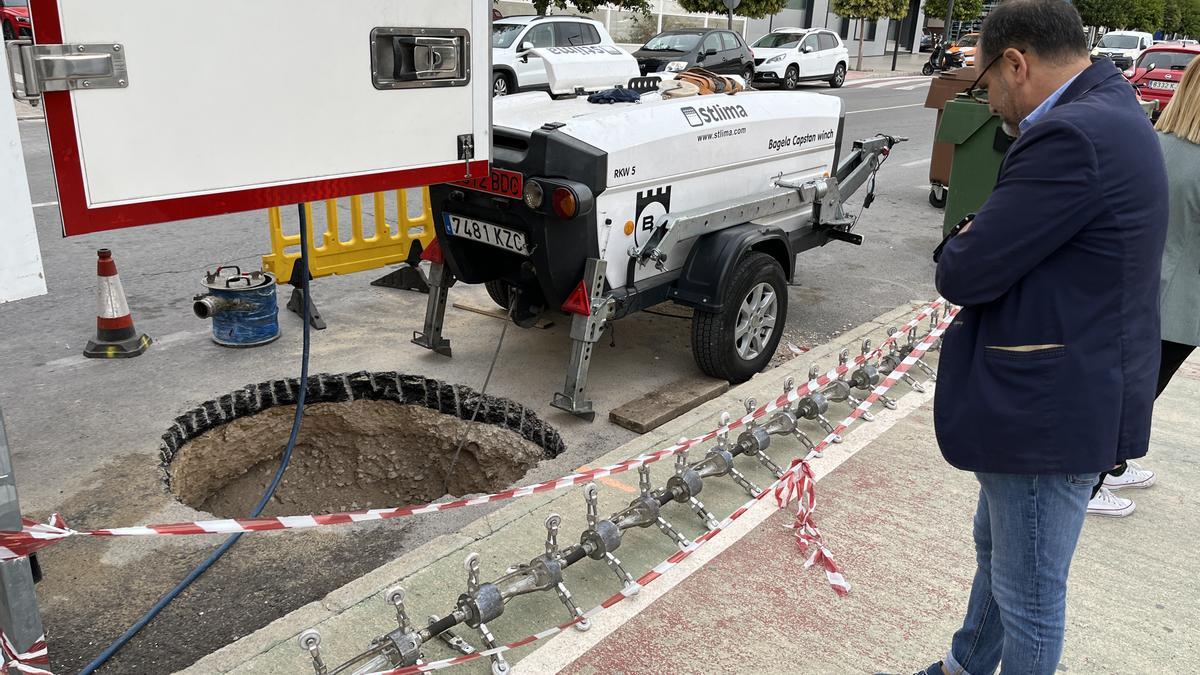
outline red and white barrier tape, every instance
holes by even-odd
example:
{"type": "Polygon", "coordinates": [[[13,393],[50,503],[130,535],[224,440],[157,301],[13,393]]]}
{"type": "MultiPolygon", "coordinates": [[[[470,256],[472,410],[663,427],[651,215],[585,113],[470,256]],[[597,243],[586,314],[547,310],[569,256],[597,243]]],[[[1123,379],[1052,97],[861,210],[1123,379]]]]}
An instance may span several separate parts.
{"type": "Polygon", "coordinates": [[[54,675],[48,670],[38,667],[40,665],[48,665],[49,661],[47,645],[44,634],[25,652],[19,652],[5,633],[0,630],[0,651],[2,651],[3,662],[0,666],[0,675],[15,675],[15,673],[26,673],[32,675],[54,675]]]}
{"type": "Polygon", "coordinates": [[[72,530],[58,513],[53,514],[47,524],[24,519],[25,526],[21,532],[0,531],[0,560],[9,560],[25,556],[72,536],[137,536],[225,534],[308,528],[392,519],[526,497],[536,494],[561,490],[670,458],[697,445],[705,443],[793,403],[867,361],[881,355],[883,350],[946,304],[944,299],[938,298],[868,354],[859,356],[847,364],[839,365],[817,379],[805,383],[736,420],[702,435],[654,452],[641,455],[610,466],[572,474],[553,480],[485,495],[439,503],[318,515],[285,516],[249,519],[227,519],[88,530],[72,530]]]}
{"type": "MultiPolygon", "coordinates": [[[[823,451],[906,373],[942,335],[959,310],[954,308],[948,311],[943,319],[875,389],[805,457],[796,459],[777,481],[734,511],[714,528],[695,538],[689,546],[680,550],[638,578],[634,584],[639,589],[662,577],[706,543],[713,539],[769,495],[774,495],[780,508],[796,501],[797,517],[794,525],[798,544],[803,550],[812,549],[806,568],[820,563],[833,590],[840,596],[847,594],[851,587],[841,573],[812,518],[812,511],[815,506],[814,475],[809,462],[823,451]]],[[[585,620],[594,616],[636,594],[636,590],[623,589],[576,618],[540,632],[498,647],[452,658],[371,674],[376,675],[409,675],[440,670],[522,647],[554,636],[585,620]]]]}

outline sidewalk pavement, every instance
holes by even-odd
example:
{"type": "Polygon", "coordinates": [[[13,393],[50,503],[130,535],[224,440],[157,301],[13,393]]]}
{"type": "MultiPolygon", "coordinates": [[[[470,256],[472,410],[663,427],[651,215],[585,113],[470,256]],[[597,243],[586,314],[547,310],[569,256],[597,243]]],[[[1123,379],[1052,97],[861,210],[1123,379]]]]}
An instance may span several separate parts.
{"type": "MultiPolygon", "coordinates": [[[[805,568],[788,528],[789,517],[767,500],[658,581],[594,618],[589,632],[570,632],[508,653],[517,673],[769,672],[836,673],[909,672],[941,657],[962,615],[974,568],[970,526],[978,488],[970,475],[950,468],[940,458],[932,432],[932,386],[924,395],[898,385],[899,410],[878,410],[875,422],[859,423],[813,467],[819,478],[815,519],[854,590],[848,597],[837,599],[818,570],[805,568]]],[[[1189,545],[1200,533],[1190,497],[1200,486],[1200,466],[1190,452],[1200,427],[1192,405],[1200,396],[1200,359],[1186,364],[1159,403],[1149,464],[1160,473],[1160,485],[1134,494],[1139,512],[1121,521],[1088,517],[1072,575],[1066,651],[1059,670],[1069,672],[1184,672],[1200,658],[1200,643],[1185,636],[1200,614],[1193,583],[1200,566],[1189,545]]],[[[311,663],[294,641],[299,632],[314,625],[323,633],[322,653],[328,665],[342,662],[394,627],[393,614],[382,598],[384,589],[398,583],[407,588],[409,613],[416,618],[447,611],[466,586],[462,562],[470,551],[479,551],[485,580],[542,552],[543,520],[552,510],[564,516],[559,541],[568,546],[582,528],[584,509],[579,489],[519,500],[454,534],[441,538],[194,664],[189,674],[306,672],[311,663]]],[[[838,349],[910,318],[915,307],[902,307],[843,335],[841,339],[767,373],[596,461],[608,464],[712,429],[721,410],[740,411],[741,400],[752,395],[762,402],[777,395],[786,376],[805,379],[809,363],[830,367],[838,349]]],[[[515,599],[490,627],[503,644],[562,622],[567,614],[552,593],[539,593],[515,599]]],[[[656,529],[628,531],[618,555],[635,578],[676,550],[656,529]]],[[[608,567],[587,560],[569,570],[565,580],[585,611],[621,587],[608,567]]],[[[632,472],[600,480],[601,513],[613,512],[632,499],[637,476],[632,472]]],[[[720,519],[747,499],[730,481],[708,480],[701,498],[720,519]]],[[[691,538],[701,532],[698,519],[683,505],[667,505],[662,513],[691,538]]],[[[798,444],[775,436],[769,454],[784,465],[798,452],[798,444]]],[[[761,487],[771,481],[758,464],[740,458],[738,465],[761,487]]],[[[671,473],[670,461],[652,465],[656,486],[671,473]]],[[[485,659],[456,668],[463,673],[489,673],[485,659]]],[[[435,643],[425,650],[431,661],[455,655],[435,643]]],[[[849,408],[833,403],[828,416],[836,424],[849,408]]],[[[478,647],[478,633],[461,627],[458,633],[478,647]]],[[[815,426],[804,423],[809,436],[820,437],[815,426]]]]}
{"type": "Polygon", "coordinates": [[[914,54],[902,52],[898,55],[896,69],[892,71],[892,54],[877,56],[867,56],[863,58],[863,70],[854,69],[857,64],[856,52],[851,48],[850,57],[850,69],[847,75],[847,81],[889,77],[912,76],[921,75],[922,66],[927,62],[929,57],[928,53],[922,53],[914,54]]]}

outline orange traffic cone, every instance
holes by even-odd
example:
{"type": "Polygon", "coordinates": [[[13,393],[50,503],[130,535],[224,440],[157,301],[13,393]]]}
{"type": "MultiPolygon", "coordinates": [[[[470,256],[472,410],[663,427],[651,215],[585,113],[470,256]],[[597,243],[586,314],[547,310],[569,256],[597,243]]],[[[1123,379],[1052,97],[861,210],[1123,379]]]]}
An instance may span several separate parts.
{"type": "Polygon", "coordinates": [[[90,358],[132,358],[144,353],[153,341],[145,334],[139,335],[136,330],[120,279],[110,249],[99,249],[97,270],[99,279],[98,293],[97,338],[88,342],[83,355],[90,358]]]}

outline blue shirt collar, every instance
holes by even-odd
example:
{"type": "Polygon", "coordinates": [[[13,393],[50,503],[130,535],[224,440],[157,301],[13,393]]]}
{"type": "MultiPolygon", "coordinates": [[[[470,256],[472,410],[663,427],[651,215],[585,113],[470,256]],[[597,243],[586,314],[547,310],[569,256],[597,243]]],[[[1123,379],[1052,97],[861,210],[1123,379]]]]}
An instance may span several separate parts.
{"type": "Polygon", "coordinates": [[[1043,117],[1057,102],[1066,90],[1080,75],[1076,74],[1050,95],[1036,108],[1023,119],[1019,124],[1020,131],[1024,132],[1043,117]]]}

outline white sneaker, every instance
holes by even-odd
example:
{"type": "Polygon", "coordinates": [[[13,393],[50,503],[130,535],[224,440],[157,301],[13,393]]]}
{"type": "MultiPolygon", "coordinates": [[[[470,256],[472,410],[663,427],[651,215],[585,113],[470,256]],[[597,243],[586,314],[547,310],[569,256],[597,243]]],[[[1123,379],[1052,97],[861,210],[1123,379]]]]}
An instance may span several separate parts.
{"type": "Polygon", "coordinates": [[[1089,514],[1113,517],[1124,517],[1133,513],[1136,506],[1132,500],[1116,496],[1106,487],[1102,487],[1097,493],[1095,497],[1090,500],[1087,507],[1087,513],[1089,514]]]}
{"type": "Polygon", "coordinates": [[[1143,468],[1133,461],[1128,461],[1126,471],[1118,476],[1106,475],[1104,482],[1104,487],[1114,491],[1125,488],[1148,488],[1156,483],[1156,476],[1154,472],[1143,468]]]}

